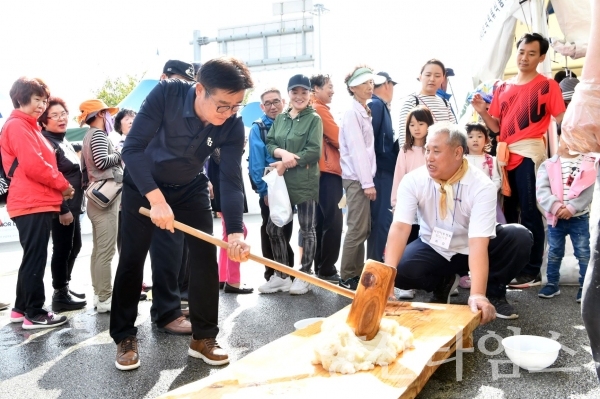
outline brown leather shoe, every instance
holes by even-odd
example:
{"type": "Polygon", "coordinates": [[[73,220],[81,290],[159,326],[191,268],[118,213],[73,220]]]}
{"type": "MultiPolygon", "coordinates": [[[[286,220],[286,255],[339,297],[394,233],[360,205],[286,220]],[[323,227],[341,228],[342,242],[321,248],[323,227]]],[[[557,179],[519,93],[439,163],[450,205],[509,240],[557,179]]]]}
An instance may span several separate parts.
{"type": "Polygon", "coordinates": [[[223,365],[228,363],[229,359],[227,353],[218,344],[215,338],[206,338],[197,340],[192,336],[188,352],[189,356],[201,359],[208,364],[213,365],[223,365]]]}
{"type": "Polygon", "coordinates": [[[188,317],[189,317],[190,313],[189,312],[189,307],[186,308],[181,310],[183,316],[188,317]]]}
{"type": "Polygon", "coordinates": [[[120,370],[130,370],[137,369],[140,365],[139,355],[138,350],[138,342],[136,336],[129,336],[121,341],[117,346],[117,355],[115,363],[116,368],[120,370]]]}
{"type": "Polygon", "coordinates": [[[191,323],[187,320],[185,316],[182,315],[176,319],[169,323],[163,327],[158,328],[159,331],[176,335],[192,335],[192,328],[191,323]]]}

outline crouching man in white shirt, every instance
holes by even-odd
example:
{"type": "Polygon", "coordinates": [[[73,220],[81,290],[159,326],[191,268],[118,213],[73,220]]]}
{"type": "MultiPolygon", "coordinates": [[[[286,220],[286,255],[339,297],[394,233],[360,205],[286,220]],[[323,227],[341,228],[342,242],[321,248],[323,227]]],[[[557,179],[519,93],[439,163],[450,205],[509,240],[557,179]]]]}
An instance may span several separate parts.
{"type": "Polygon", "coordinates": [[[395,286],[401,289],[415,288],[433,292],[431,302],[450,303],[450,293],[458,286],[459,274],[470,271],[472,284],[468,304],[473,311],[482,310],[481,324],[486,323],[496,318],[514,319],[519,316],[506,299],[506,286],[527,263],[533,241],[530,231],[518,224],[500,225],[496,223],[496,188],[492,181],[479,170],[470,167],[463,155],[467,147],[467,136],[465,131],[457,125],[441,122],[429,127],[426,148],[426,165],[415,170],[404,177],[398,189],[394,219],[388,235],[385,257],[386,264],[397,267],[395,286]],[[420,227],[420,238],[407,245],[407,240],[417,215],[420,227]]]}

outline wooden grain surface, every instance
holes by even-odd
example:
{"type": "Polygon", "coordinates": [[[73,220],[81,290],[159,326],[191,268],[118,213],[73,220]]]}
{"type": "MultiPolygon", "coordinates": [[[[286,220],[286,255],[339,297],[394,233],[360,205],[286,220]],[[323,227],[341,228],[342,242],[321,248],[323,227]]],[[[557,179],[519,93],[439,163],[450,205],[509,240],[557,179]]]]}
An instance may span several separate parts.
{"type": "MultiPolygon", "coordinates": [[[[372,370],[349,375],[326,372],[320,365],[311,364],[315,337],[320,331],[321,321],[294,332],[270,343],[212,375],[179,388],[162,396],[171,399],[209,399],[308,398],[312,399],[336,397],[341,398],[414,398],[444,359],[451,357],[456,348],[457,341],[472,344],[472,332],[479,324],[480,314],[473,314],[466,305],[454,305],[398,302],[387,306],[385,317],[397,320],[401,325],[411,329],[414,336],[414,348],[403,352],[394,363],[386,367],[376,367],[372,370]]],[[[348,314],[349,306],[330,316],[343,322],[348,314]]]]}

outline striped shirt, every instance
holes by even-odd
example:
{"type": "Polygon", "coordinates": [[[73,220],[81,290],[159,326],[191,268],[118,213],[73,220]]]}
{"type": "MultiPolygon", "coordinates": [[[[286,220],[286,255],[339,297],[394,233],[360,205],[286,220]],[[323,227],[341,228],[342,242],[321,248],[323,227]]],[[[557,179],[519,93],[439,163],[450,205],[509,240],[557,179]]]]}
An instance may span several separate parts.
{"type": "Polygon", "coordinates": [[[434,122],[449,121],[456,124],[456,118],[452,111],[449,103],[443,99],[435,95],[428,95],[413,93],[406,97],[400,110],[398,137],[397,137],[400,147],[402,147],[406,138],[406,119],[411,110],[417,105],[416,97],[418,97],[418,105],[424,105],[430,110],[433,116],[434,122]]]}
{"type": "Polygon", "coordinates": [[[108,150],[108,146],[113,144],[110,143],[106,133],[101,130],[95,130],[91,139],[91,151],[94,163],[98,169],[105,170],[118,164],[121,160],[121,156],[119,153],[115,152],[109,155],[108,150]]]}
{"type": "MultiPolygon", "coordinates": [[[[584,155],[579,155],[578,157],[572,158],[559,157],[561,164],[561,168],[563,188],[563,204],[566,206],[569,202],[568,194],[573,181],[575,177],[580,171],[580,166],[584,155]]],[[[573,216],[579,216],[585,213],[589,212],[589,205],[588,207],[575,215],[573,216]]]]}

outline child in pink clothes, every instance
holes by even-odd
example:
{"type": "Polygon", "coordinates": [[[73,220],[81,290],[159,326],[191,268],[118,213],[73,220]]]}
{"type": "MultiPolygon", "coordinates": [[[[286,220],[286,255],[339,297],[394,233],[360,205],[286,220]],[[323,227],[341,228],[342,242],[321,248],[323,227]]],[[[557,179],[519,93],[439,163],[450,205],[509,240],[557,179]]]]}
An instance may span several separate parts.
{"type": "MultiPolygon", "coordinates": [[[[391,195],[392,213],[396,206],[402,206],[402,204],[397,204],[397,195],[398,187],[403,177],[408,173],[420,167],[425,165],[425,151],[424,147],[426,140],[428,127],[434,123],[433,117],[429,109],[424,106],[417,106],[411,110],[407,116],[406,123],[406,138],[403,146],[400,150],[397,158],[391,195]]],[[[419,238],[419,228],[418,221],[415,219],[407,244],[419,238]]],[[[415,295],[415,290],[410,289],[406,290],[399,289],[399,299],[413,299],[415,295]]]]}
{"type": "MultiPolygon", "coordinates": [[[[253,292],[253,288],[240,287],[240,263],[233,261],[228,257],[226,249],[220,248],[218,265],[219,263],[219,280],[223,286],[224,293],[249,294],[253,292]]],[[[225,219],[221,216],[222,223],[223,239],[226,243],[228,239],[225,224],[225,219]]],[[[247,230],[245,224],[243,224],[244,234],[245,239],[247,235],[247,230]]]]}

